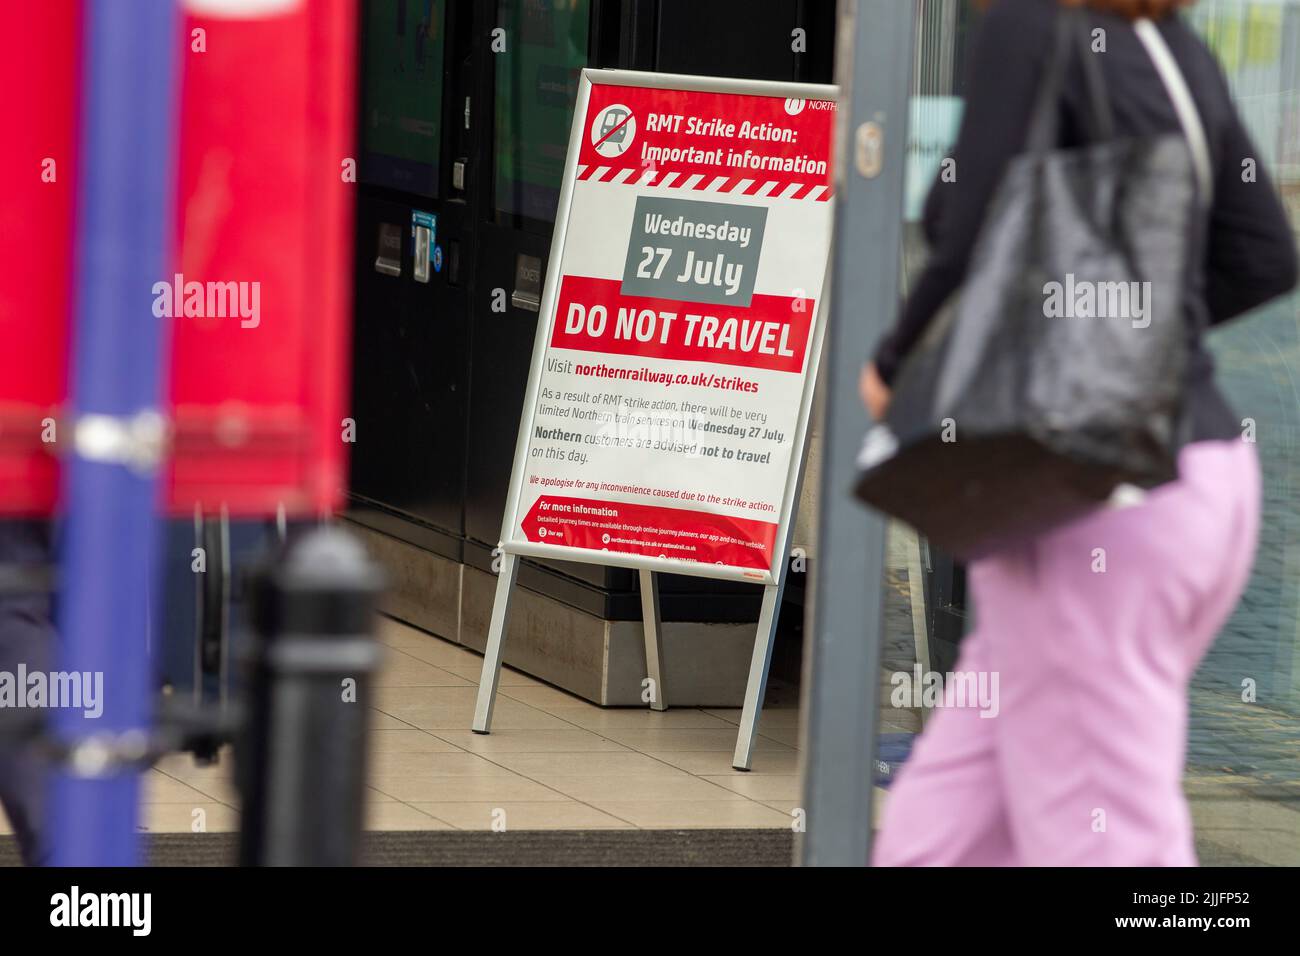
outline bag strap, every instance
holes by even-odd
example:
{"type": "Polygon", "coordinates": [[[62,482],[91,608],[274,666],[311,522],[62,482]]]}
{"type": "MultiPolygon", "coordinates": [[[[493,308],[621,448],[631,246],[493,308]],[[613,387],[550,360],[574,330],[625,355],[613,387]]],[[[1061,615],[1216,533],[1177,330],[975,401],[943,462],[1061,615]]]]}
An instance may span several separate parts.
{"type": "Polygon", "coordinates": [[[1081,12],[1076,8],[1064,8],[1057,13],[1054,49],[1042,79],[1031,120],[1027,144],[1028,151],[1036,153],[1047,152],[1057,147],[1058,131],[1058,107],[1068,68],[1077,58],[1084,77],[1087,133],[1095,141],[1109,141],[1114,135],[1113,113],[1099,63],[1090,50],[1081,12]]]}
{"type": "Polygon", "coordinates": [[[1134,29],[1147,51],[1169,95],[1191,150],[1202,202],[1209,206],[1213,189],[1212,167],[1206,134],[1189,87],[1172,53],[1156,25],[1149,18],[1140,18],[1134,22],[1134,29]]]}

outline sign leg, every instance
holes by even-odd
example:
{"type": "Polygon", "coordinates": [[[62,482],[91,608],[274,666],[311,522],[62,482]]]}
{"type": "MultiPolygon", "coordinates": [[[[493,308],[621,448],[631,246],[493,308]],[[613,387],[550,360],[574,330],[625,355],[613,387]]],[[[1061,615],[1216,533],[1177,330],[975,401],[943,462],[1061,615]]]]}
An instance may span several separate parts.
{"type": "Polygon", "coordinates": [[[489,734],[496,694],[498,689],[504,639],[508,624],[512,589],[517,576],[519,558],[513,554],[503,551],[481,675],[472,730],[481,734],[489,734]]]}
{"type": "Polygon", "coordinates": [[[765,586],[736,746],[733,758],[733,769],[748,771],[751,767],[755,736],[765,693],[785,579],[788,570],[783,567],[778,584],[765,586]]]}
{"type": "Polygon", "coordinates": [[[640,570],[639,575],[644,631],[647,676],[651,683],[650,707],[653,711],[667,711],[666,693],[663,679],[662,664],[663,656],[662,629],[657,574],[648,570],[640,570]]]}

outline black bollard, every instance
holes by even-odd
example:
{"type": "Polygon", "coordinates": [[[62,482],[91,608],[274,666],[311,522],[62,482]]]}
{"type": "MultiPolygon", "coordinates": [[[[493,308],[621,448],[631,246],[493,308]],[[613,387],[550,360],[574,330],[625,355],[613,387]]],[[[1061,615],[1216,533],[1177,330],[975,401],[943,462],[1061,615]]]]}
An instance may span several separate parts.
{"type": "Polygon", "coordinates": [[[364,811],[369,692],[382,653],[373,635],[376,599],[382,587],[382,575],[355,538],[335,526],[311,529],[290,544],[281,563],[261,569],[251,581],[251,610],[255,640],[248,693],[248,721],[236,757],[242,799],[240,865],[355,865],[358,859],[364,811]]]}

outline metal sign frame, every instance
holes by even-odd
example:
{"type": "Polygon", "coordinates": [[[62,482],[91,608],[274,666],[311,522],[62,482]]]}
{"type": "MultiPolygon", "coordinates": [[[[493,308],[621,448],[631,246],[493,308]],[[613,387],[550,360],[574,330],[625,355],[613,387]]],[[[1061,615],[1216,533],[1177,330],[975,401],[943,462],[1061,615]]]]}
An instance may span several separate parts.
{"type": "Polygon", "coordinates": [[[511,596],[520,558],[527,557],[629,568],[639,571],[648,676],[653,683],[651,709],[662,711],[668,709],[662,671],[662,634],[656,573],[664,572],[763,585],[764,591],[733,766],[737,769],[749,770],[788,566],[789,539],[799,496],[808,432],[828,313],[830,242],[834,226],[834,202],[826,230],[827,276],[812,316],[803,386],[770,567],[764,571],[645,555],[627,554],[517,540],[515,533],[531,434],[548,347],[555,321],[562,262],[591,90],[594,85],[618,86],[813,100],[838,100],[838,86],[587,68],[581,73],[550,253],[500,539],[501,562],[472,729],[481,734],[489,733],[500,673],[504,638],[509,622],[511,596]]]}

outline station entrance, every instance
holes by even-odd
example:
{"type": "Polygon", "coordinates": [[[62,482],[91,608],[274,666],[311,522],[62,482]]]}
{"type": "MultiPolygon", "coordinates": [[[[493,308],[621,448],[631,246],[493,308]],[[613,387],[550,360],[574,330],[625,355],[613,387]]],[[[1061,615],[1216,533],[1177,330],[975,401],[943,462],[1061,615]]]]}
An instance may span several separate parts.
{"type": "MultiPolygon", "coordinates": [[[[805,0],[753,0],[737,18],[737,4],[706,0],[372,0],[362,5],[358,142],[360,183],[356,227],[353,417],[356,422],[348,515],[397,575],[391,612],[427,630],[471,646],[486,633],[502,518],[540,304],[580,70],[591,67],[828,83],[832,72],[834,6],[805,0]]],[[[631,570],[529,560],[520,571],[520,586],[536,597],[534,628],[580,620],[596,635],[609,621],[639,627],[641,612],[636,573],[631,570]]],[[[746,658],[761,594],[752,586],[664,574],[660,583],[663,619],[700,625],[749,624],[734,631],[746,658]]],[[[537,674],[604,703],[633,703],[605,684],[588,691],[576,676],[537,674]]],[[[789,630],[801,627],[804,559],[786,589],[789,630]]],[[[558,655],[554,634],[523,643],[558,655]]],[[[697,702],[730,703],[729,694],[716,687],[697,702]]],[[[787,659],[797,671],[797,641],[787,659]]],[[[744,665],[733,682],[743,687],[744,665]]]]}

